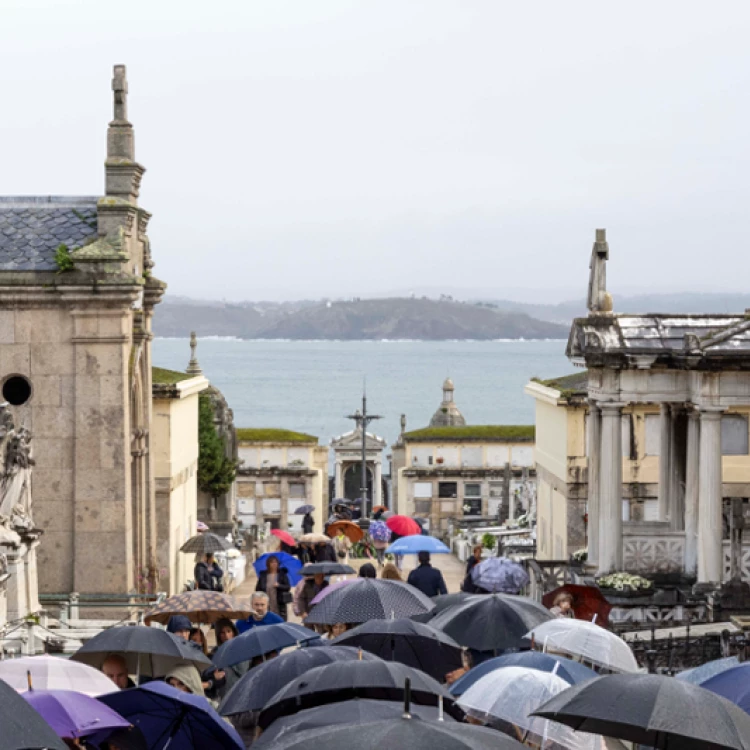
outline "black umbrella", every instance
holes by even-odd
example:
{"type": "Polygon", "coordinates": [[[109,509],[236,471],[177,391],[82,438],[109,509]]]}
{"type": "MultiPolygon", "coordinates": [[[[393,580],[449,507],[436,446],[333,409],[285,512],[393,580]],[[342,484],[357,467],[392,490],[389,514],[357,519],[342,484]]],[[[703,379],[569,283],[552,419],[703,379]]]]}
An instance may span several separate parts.
{"type": "MultiPolygon", "coordinates": [[[[404,702],[393,702],[368,699],[355,699],[344,702],[330,704],[305,710],[287,717],[278,718],[261,736],[253,746],[254,750],[265,747],[270,747],[274,741],[282,738],[287,739],[290,734],[342,724],[346,725],[361,724],[383,720],[395,720],[401,718],[404,712],[404,702]]],[[[412,704],[409,710],[410,714],[426,720],[437,721],[440,708],[433,706],[424,706],[412,704]]],[[[450,715],[443,715],[443,721],[451,723],[456,722],[450,715]]]]}
{"type": "Polygon", "coordinates": [[[388,580],[363,578],[333,591],[315,605],[306,619],[307,624],[327,624],[332,625],[337,623],[356,624],[375,619],[402,618],[429,611],[434,607],[433,602],[419,590],[403,582],[388,580]]]}
{"type": "Polygon", "coordinates": [[[462,668],[462,648],[448,635],[429,626],[408,619],[396,620],[372,620],[344,633],[333,641],[333,645],[340,645],[358,647],[374,654],[385,660],[398,662],[425,672],[440,682],[444,682],[446,673],[462,668]]]}
{"type": "Polygon", "coordinates": [[[600,677],[569,688],[539,707],[533,714],[569,726],[576,730],[612,737],[664,750],[750,750],[750,716],[730,702],[698,686],[661,675],[618,674],[600,677]]]}
{"type": "Polygon", "coordinates": [[[309,750],[313,748],[324,748],[328,750],[382,750],[386,748],[406,748],[413,750],[524,750],[521,744],[493,729],[465,724],[427,721],[416,717],[396,719],[390,719],[348,726],[340,725],[284,735],[273,742],[262,746],[280,750],[309,750]]]}
{"type": "Polygon", "coordinates": [[[452,695],[435,680],[424,673],[396,662],[387,662],[377,659],[373,661],[345,661],[314,668],[290,682],[270,699],[259,715],[258,726],[264,729],[278,718],[308,708],[356,698],[368,698],[387,701],[404,701],[406,681],[411,682],[411,700],[416,704],[437,706],[442,698],[446,712],[460,719],[464,714],[455,704],[452,695]]]}
{"type": "Polygon", "coordinates": [[[431,626],[448,634],[463,646],[480,651],[498,651],[518,648],[527,632],[543,622],[553,619],[549,611],[535,601],[519,596],[500,594],[470,596],[461,604],[447,609],[430,621],[431,626]]]}
{"type": "Polygon", "coordinates": [[[194,648],[184,641],[161,629],[138,625],[114,627],[107,629],[95,636],[70,657],[72,660],[82,662],[99,669],[107,657],[114,653],[121,655],[125,658],[129,673],[154,677],[162,677],[174,667],[187,661],[194,664],[200,671],[211,665],[211,661],[198,649],[194,648]]]}
{"type": "Polygon", "coordinates": [[[18,693],[6,683],[0,680],[0,749],[5,750],[26,750],[40,748],[48,748],[52,750],[67,750],[65,744],[36,710],[18,693]]]}
{"type": "Polygon", "coordinates": [[[330,575],[346,575],[355,573],[354,569],[348,565],[336,562],[321,562],[319,563],[310,563],[303,566],[299,573],[302,576],[312,576],[317,574],[330,575]]]}
{"type": "Polygon", "coordinates": [[[308,649],[304,648],[285,653],[250,670],[238,681],[223,701],[219,709],[222,716],[229,716],[259,710],[280,690],[290,682],[313,668],[337,662],[361,660],[374,661],[378,658],[369,653],[342,646],[335,648],[328,647],[308,649]]]}
{"type": "Polygon", "coordinates": [[[232,548],[232,544],[225,539],[215,534],[208,532],[203,532],[192,537],[185,542],[180,549],[181,552],[203,554],[225,551],[232,548]]]}
{"type": "Polygon", "coordinates": [[[448,608],[462,603],[473,594],[461,591],[460,592],[432,597],[435,607],[429,612],[423,614],[411,616],[411,619],[417,622],[428,623],[435,617],[443,611],[448,608]]]}
{"type": "Polygon", "coordinates": [[[219,647],[213,657],[213,662],[216,667],[223,669],[274,651],[278,652],[285,648],[321,638],[319,634],[299,624],[283,622],[260,627],[255,627],[227,641],[219,647]]]}

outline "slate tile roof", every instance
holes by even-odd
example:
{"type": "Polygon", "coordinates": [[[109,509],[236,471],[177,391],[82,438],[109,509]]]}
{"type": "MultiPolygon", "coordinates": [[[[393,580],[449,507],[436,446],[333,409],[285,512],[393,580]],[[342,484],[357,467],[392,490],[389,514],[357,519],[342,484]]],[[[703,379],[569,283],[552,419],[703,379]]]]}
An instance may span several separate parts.
{"type": "Polygon", "coordinates": [[[72,250],[82,245],[88,239],[96,236],[97,197],[72,197],[42,196],[38,197],[0,197],[0,271],[45,271],[56,270],[55,253],[60,244],[65,244],[72,250]]]}

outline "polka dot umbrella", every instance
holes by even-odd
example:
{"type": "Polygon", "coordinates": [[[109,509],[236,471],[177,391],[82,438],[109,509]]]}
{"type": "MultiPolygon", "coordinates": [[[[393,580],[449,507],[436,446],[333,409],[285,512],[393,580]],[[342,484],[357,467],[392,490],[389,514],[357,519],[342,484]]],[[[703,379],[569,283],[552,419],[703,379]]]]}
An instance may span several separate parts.
{"type": "Polygon", "coordinates": [[[156,622],[166,625],[171,617],[175,615],[186,615],[193,623],[210,624],[221,618],[238,619],[246,619],[251,612],[249,603],[241,604],[232,597],[219,592],[203,590],[186,592],[170,597],[145,613],[144,620],[146,624],[156,622]]]}

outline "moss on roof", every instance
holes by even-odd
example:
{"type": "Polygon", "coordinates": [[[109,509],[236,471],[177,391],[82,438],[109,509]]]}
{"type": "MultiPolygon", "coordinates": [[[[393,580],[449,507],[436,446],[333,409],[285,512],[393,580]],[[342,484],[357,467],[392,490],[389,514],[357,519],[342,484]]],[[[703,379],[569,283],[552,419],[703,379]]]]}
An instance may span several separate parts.
{"type": "Polygon", "coordinates": [[[455,440],[478,441],[533,441],[535,437],[535,425],[468,425],[466,426],[436,427],[429,427],[405,433],[404,440],[411,441],[455,440]]]}
{"type": "Polygon", "coordinates": [[[562,398],[569,398],[575,395],[585,395],[587,388],[588,374],[587,369],[563,376],[544,380],[537,378],[532,378],[533,381],[545,386],[559,391],[562,398]]]}
{"type": "Polygon", "coordinates": [[[238,441],[253,442],[294,443],[318,443],[318,437],[303,433],[289,430],[274,428],[239,428],[235,431],[238,441]]]}
{"type": "Polygon", "coordinates": [[[158,367],[152,367],[152,382],[156,385],[172,385],[193,378],[194,376],[186,373],[158,367]]]}

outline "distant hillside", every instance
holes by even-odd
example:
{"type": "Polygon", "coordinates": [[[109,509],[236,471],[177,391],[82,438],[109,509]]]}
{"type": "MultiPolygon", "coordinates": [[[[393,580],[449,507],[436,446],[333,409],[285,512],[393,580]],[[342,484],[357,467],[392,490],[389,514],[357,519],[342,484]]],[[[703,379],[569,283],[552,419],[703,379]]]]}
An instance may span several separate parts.
{"type": "Polygon", "coordinates": [[[388,299],[324,302],[296,309],[280,306],[276,311],[267,306],[261,312],[249,303],[243,305],[189,302],[165,300],[154,320],[155,334],[161,336],[185,336],[191,329],[204,336],[216,335],[272,339],[330,339],[353,340],[378,339],[422,339],[427,340],[520,338],[535,339],[568,337],[569,326],[536,320],[526,314],[500,311],[481,305],[442,300],[393,298],[388,299]]]}

